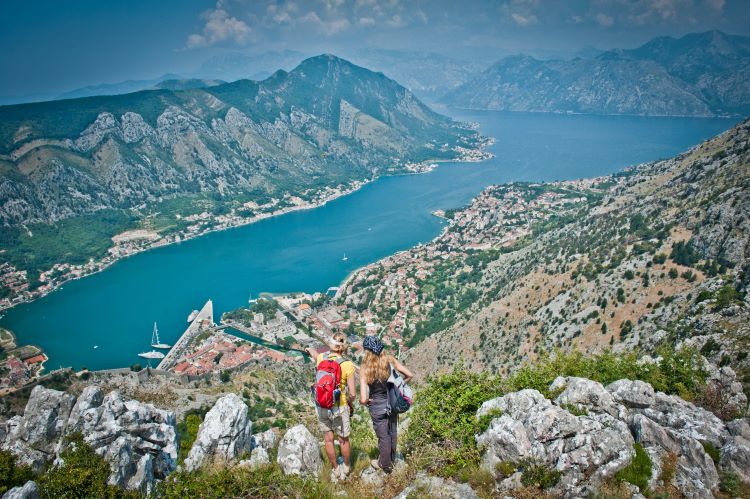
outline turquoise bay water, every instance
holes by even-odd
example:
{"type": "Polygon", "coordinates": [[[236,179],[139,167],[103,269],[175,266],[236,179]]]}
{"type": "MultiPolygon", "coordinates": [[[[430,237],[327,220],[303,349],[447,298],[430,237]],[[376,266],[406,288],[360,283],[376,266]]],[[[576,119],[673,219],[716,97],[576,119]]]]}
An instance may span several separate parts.
{"type": "Polygon", "coordinates": [[[732,126],[736,120],[712,119],[619,117],[447,111],[458,119],[479,121],[482,132],[498,139],[492,150],[497,158],[480,163],[445,163],[430,174],[382,178],[355,193],[316,209],[297,212],[136,255],[121,261],[101,273],[65,284],[64,288],[30,304],[21,305],[7,312],[0,325],[15,331],[21,344],[38,344],[50,356],[49,369],[65,366],[99,369],[126,366],[138,361],[137,353],[148,349],[153,322],[158,322],[161,339],[173,344],[186,327],[186,316],[209,298],[214,300],[216,318],[224,311],[246,304],[249,296],[257,297],[260,292],[320,291],[339,284],[352,270],[437,236],[442,222],[430,213],[435,210],[462,206],[489,184],[518,180],[547,181],[594,176],[617,171],[628,165],[669,157],[732,126]],[[342,262],[344,252],[350,259],[342,262]]]}

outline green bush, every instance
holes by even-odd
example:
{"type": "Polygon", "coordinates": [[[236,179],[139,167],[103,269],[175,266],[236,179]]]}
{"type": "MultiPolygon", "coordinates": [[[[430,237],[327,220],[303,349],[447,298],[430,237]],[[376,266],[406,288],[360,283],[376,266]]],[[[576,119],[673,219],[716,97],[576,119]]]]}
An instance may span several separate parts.
{"type": "Polygon", "coordinates": [[[197,413],[188,413],[183,420],[178,423],[177,428],[180,443],[180,447],[177,464],[184,462],[196,438],[202,419],[201,415],[197,413]]]}
{"type": "Polygon", "coordinates": [[[701,442],[702,445],[705,451],[711,458],[715,464],[718,464],[720,460],[720,451],[714,445],[709,442],[701,442]]]}
{"type": "Polygon", "coordinates": [[[615,478],[616,480],[630,483],[637,486],[643,494],[648,489],[648,483],[652,475],[652,468],[653,464],[649,456],[639,442],[634,444],[635,455],[629,465],[616,473],[615,478]]]}
{"type": "Polygon", "coordinates": [[[29,466],[18,464],[16,458],[12,453],[4,450],[0,452],[0,495],[2,495],[10,489],[17,486],[23,485],[25,482],[34,478],[33,472],[29,466]]]}
{"type": "Polygon", "coordinates": [[[526,487],[534,486],[543,489],[547,489],[552,487],[558,483],[561,477],[561,472],[555,469],[551,469],[544,465],[530,460],[524,460],[518,464],[522,471],[521,482],[526,487]]]}
{"type": "Polygon", "coordinates": [[[63,462],[61,466],[52,467],[38,479],[38,483],[42,497],[57,498],[72,498],[91,497],[102,498],[139,497],[134,493],[130,493],[107,483],[111,471],[108,463],[92,449],[89,445],[85,443],[81,434],[77,433],[67,436],[64,443],[65,447],[61,454],[63,462]]]}
{"type": "Polygon", "coordinates": [[[731,285],[723,285],[716,293],[716,301],[714,306],[714,310],[721,310],[741,301],[743,296],[731,285]]]}
{"type": "Polygon", "coordinates": [[[480,427],[475,414],[483,402],[502,394],[496,379],[484,373],[472,373],[460,366],[450,373],[430,379],[420,391],[412,411],[409,428],[404,437],[404,445],[407,452],[424,452],[431,448],[439,449],[439,455],[430,466],[435,471],[447,476],[452,476],[463,467],[478,464],[480,456],[474,438],[480,427]]]}
{"type": "Polygon", "coordinates": [[[211,469],[203,469],[193,472],[176,472],[169,476],[159,487],[159,496],[168,499],[179,499],[196,497],[205,498],[248,497],[279,498],[331,498],[332,494],[321,481],[314,479],[305,479],[292,475],[285,475],[278,465],[273,464],[259,467],[251,470],[245,467],[234,467],[211,469]]]}

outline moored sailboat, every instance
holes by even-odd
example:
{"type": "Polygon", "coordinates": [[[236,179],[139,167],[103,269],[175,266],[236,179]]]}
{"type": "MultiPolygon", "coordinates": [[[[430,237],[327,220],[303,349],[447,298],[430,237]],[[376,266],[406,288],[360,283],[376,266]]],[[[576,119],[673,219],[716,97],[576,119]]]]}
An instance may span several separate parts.
{"type": "Polygon", "coordinates": [[[152,335],[151,346],[157,349],[167,349],[171,348],[171,345],[163,343],[161,343],[159,338],[157,325],[154,322],[154,327],[152,335]]]}

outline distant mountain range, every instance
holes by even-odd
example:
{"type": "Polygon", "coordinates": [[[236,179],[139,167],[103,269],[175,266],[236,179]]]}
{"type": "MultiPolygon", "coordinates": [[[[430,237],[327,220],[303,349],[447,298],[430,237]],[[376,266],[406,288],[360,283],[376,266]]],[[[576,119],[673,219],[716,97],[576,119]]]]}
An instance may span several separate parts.
{"type": "Polygon", "coordinates": [[[592,58],[577,58],[569,61],[557,60],[544,61],[522,55],[506,57],[442,98],[441,103],[462,108],[519,111],[609,114],[708,116],[723,115],[743,116],[750,113],[750,37],[728,35],[718,30],[678,38],[659,37],[633,50],[616,49],[604,52],[592,58]]]}
{"type": "Polygon", "coordinates": [[[191,193],[215,193],[219,195],[267,196],[372,177],[390,167],[398,169],[404,162],[456,157],[453,145],[470,145],[474,132],[427,108],[412,93],[389,78],[330,55],[309,58],[290,72],[280,70],[264,81],[240,80],[232,83],[204,82],[162,82],[159,89],[124,94],[0,107],[0,222],[11,225],[54,221],[107,208],[129,209],[167,196],[191,193]]]}
{"type": "Polygon", "coordinates": [[[381,72],[408,88],[422,99],[434,100],[453,90],[469,80],[486,68],[489,63],[473,60],[466,60],[449,57],[438,53],[387,50],[371,48],[357,51],[351,55],[351,60],[372,70],[381,72]]]}

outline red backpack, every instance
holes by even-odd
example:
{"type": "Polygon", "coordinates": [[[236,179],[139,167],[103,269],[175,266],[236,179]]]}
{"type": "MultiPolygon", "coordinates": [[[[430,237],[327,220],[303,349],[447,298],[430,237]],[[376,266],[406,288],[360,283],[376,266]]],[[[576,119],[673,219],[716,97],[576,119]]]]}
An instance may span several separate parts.
{"type": "Polygon", "coordinates": [[[333,408],[338,402],[340,396],[341,370],[340,366],[346,359],[339,357],[335,359],[331,359],[328,353],[325,358],[317,365],[315,383],[312,388],[313,396],[314,401],[318,407],[329,409],[333,408]]]}

